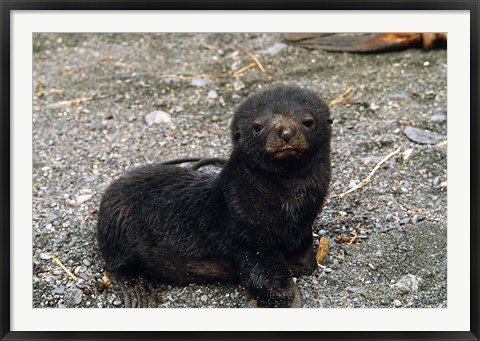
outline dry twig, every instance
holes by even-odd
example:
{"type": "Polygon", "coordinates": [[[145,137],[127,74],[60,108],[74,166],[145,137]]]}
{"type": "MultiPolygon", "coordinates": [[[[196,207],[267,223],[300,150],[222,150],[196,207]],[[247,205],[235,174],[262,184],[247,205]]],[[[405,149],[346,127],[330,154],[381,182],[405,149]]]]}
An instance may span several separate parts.
{"type": "Polygon", "coordinates": [[[250,69],[256,66],[256,64],[254,63],[252,63],[238,70],[232,74],[233,77],[237,77],[241,74],[249,69],[250,69]]]}
{"type": "Polygon", "coordinates": [[[370,181],[374,174],[380,167],[380,166],[392,157],[400,152],[401,148],[399,148],[393,152],[389,154],[377,164],[367,177],[355,186],[349,190],[345,192],[335,195],[331,196],[331,198],[338,197],[342,198],[343,197],[348,194],[366,185],[370,181]]]}
{"type": "Polygon", "coordinates": [[[221,76],[222,75],[211,74],[205,73],[202,73],[198,74],[194,74],[187,76],[182,76],[179,74],[166,74],[160,75],[157,77],[162,78],[177,78],[181,80],[191,80],[197,78],[205,77],[206,78],[217,78],[221,76]]]}
{"type": "Polygon", "coordinates": [[[78,280],[76,276],[64,266],[62,262],[55,257],[52,257],[52,260],[58,264],[72,279],[76,281],[78,280]]]}
{"type": "Polygon", "coordinates": [[[243,52],[252,59],[259,68],[260,69],[262,73],[266,73],[266,69],[264,67],[255,55],[254,55],[250,52],[246,50],[241,48],[240,50],[243,52]]]}
{"type": "Polygon", "coordinates": [[[55,108],[69,105],[74,104],[78,107],[81,103],[96,100],[107,98],[113,96],[113,94],[108,94],[106,95],[97,95],[95,96],[78,98],[71,100],[62,101],[58,102],[48,105],[48,107],[53,108],[55,108]]]}
{"type": "Polygon", "coordinates": [[[352,98],[356,93],[357,89],[352,87],[349,87],[344,93],[330,102],[328,106],[330,108],[338,104],[343,103],[352,98]]]}

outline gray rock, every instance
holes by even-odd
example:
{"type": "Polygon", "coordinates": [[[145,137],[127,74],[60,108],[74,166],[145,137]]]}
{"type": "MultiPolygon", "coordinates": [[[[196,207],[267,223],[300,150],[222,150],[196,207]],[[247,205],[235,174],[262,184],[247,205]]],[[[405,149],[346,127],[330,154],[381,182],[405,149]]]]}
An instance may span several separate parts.
{"type": "Polygon", "coordinates": [[[323,230],[323,229],[319,231],[319,235],[323,237],[324,236],[327,234],[326,230],[323,230]]]}
{"type": "Polygon", "coordinates": [[[88,259],[84,259],[82,262],[85,266],[89,267],[91,264],[91,263],[88,259]]]}
{"type": "Polygon", "coordinates": [[[394,300],[393,303],[395,307],[400,307],[402,305],[400,301],[398,300],[394,300]]]}
{"type": "Polygon", "coordinates": [[[392,286],[397,289],[403,294],[413,293],[417,293],[419,289],[420,279],[420,278],[416,276],[411,274],[407,274],[407,275],[400,279],[397,283],[392,286]]]}
{"type": "Polygon", "coordinates": [[[120,306],[123,302],[120,300],[114,300],[113,303],[113,305],[118,306],[120,306]]]}
{"type": "Polygon", "coordinates": [[[406,126],[404,130],[404,134],[411,140],[417,143],[422,144],[436,144],[440,142],[446,138],[436,133],[426,130],[410,126],[406,126]]]}
{"type": "Polygon", "coordinates": [[[202,302],[206,303],[208,300],[208,296],[205,294],[201,296],[200,299],[202,302]]]}
{"type": "Polygon", "coordinates": [[[77,288],[70,288],[65,291],[64,298],[67,304],[72,305],[79,305],[82,300],[83,291],[81,290],[77,288]]]}
{"type": "Polygon", "coordinates": [[[401,219],[399,223],[401,224],[399,225],[405,225],[409,223],[410,222],[410,218],[406,217],[406,218],[401,219]]]}
{"type": "Polygon", "coordinates": [[[59,286],[52,291],[53,294],[64,294],[65,290],[66,289],[64,285],[61,285],[59,286]]]}

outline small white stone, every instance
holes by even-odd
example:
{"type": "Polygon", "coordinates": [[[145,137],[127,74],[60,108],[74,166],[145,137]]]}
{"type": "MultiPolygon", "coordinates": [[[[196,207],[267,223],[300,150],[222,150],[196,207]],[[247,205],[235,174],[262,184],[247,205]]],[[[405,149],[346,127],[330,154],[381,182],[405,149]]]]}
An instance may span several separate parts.
{"type": "Polygon", "coordinates": [[[215,99],[218,98],[218,93],[214,90],[210,90],[208,93],[207,97],[211,99],[215,99]]]}
{"type": "Polygon", "coordinates": [[[166,123],[168,124],[172,122],[171,116],[169,113],[162,111],[154,111],[152,112],[151,112],[145,116],[145,120],[148,126],[150,126],[154,124],[166,123]]]}
{"type": "Polygon", "coordinates": [[[403,159],[406,160],[412,155],[413,149],[414,148],[412,148],[405,150],[403,153],[403,159]]]}
{"type": "Polygon", "coordinates": [[[86,194],[84,195],[80,195],[76,197],[76,202],[77,204],[81,204],[85,202],[91,198],[92,198],[92,195],[90,194],[86,194]]]}

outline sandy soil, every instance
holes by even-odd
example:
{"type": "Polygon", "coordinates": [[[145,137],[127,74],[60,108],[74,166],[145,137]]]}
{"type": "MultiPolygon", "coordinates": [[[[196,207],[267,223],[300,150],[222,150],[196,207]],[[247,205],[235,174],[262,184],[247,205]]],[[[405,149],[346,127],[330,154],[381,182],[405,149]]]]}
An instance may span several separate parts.
{"type": "MultiPolygon", "coordinates": [[[[314,274],[296,279],[306,307],[447,307],[447,151],[445,145],[435,145],[446,139],[447,125],[447,50],[422,51],[413,49],[394,53],[362,55],[311,51],[283,44],[282,34],[38,34],[34,36],[33,95],[33,185],[33,307],[123,307],[123,298],[116,282],[100,293],[103,263],[96,242],[96,213],[102,192],[112,180],[127,170],[143,164],[190,156],[227,157],[230,148],[229,123],[235,107],[249,95],[272,84],[282,83],[295,84],[315,90],[329,103],[352,88],[353,97],[332,107],[333,127],[332,156],[333,176],[330,199],[317,219],[313,232],[328,239],[330,248],[328,257],[314,274]],[[399,148],[398,153],[381,165],[367,185],[341,198],[336,195],[348,190],[367,177],[378,162],[399,148]],[[241,49],[254,53],[265,67],[266,74],[254,67],[234,76],[234,72],[253,62],[241,49]],[[78,278],[74,282],[51,257],[55,257],[78,278]],[[429,144],[414,142],[427,137],[429,144]],[[419,128],[412,137],[409,127],[419,128]]],[[[172,287],[157,282],[156,287],[161,307],[245,307],[244,290],[238,285],[194,285],[186,287],[172,287]]]]}

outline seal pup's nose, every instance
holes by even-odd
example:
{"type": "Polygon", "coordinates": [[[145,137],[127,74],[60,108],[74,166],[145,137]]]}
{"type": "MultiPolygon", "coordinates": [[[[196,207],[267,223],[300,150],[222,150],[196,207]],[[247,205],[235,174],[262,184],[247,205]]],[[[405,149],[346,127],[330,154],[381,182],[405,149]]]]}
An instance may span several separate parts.
{"type": "Polygon", "coordinates": [[[291,127],[283,127],[279,129],[280,136],[287,144],[292,137],[295,135],[295,130],[291,127]]]}

